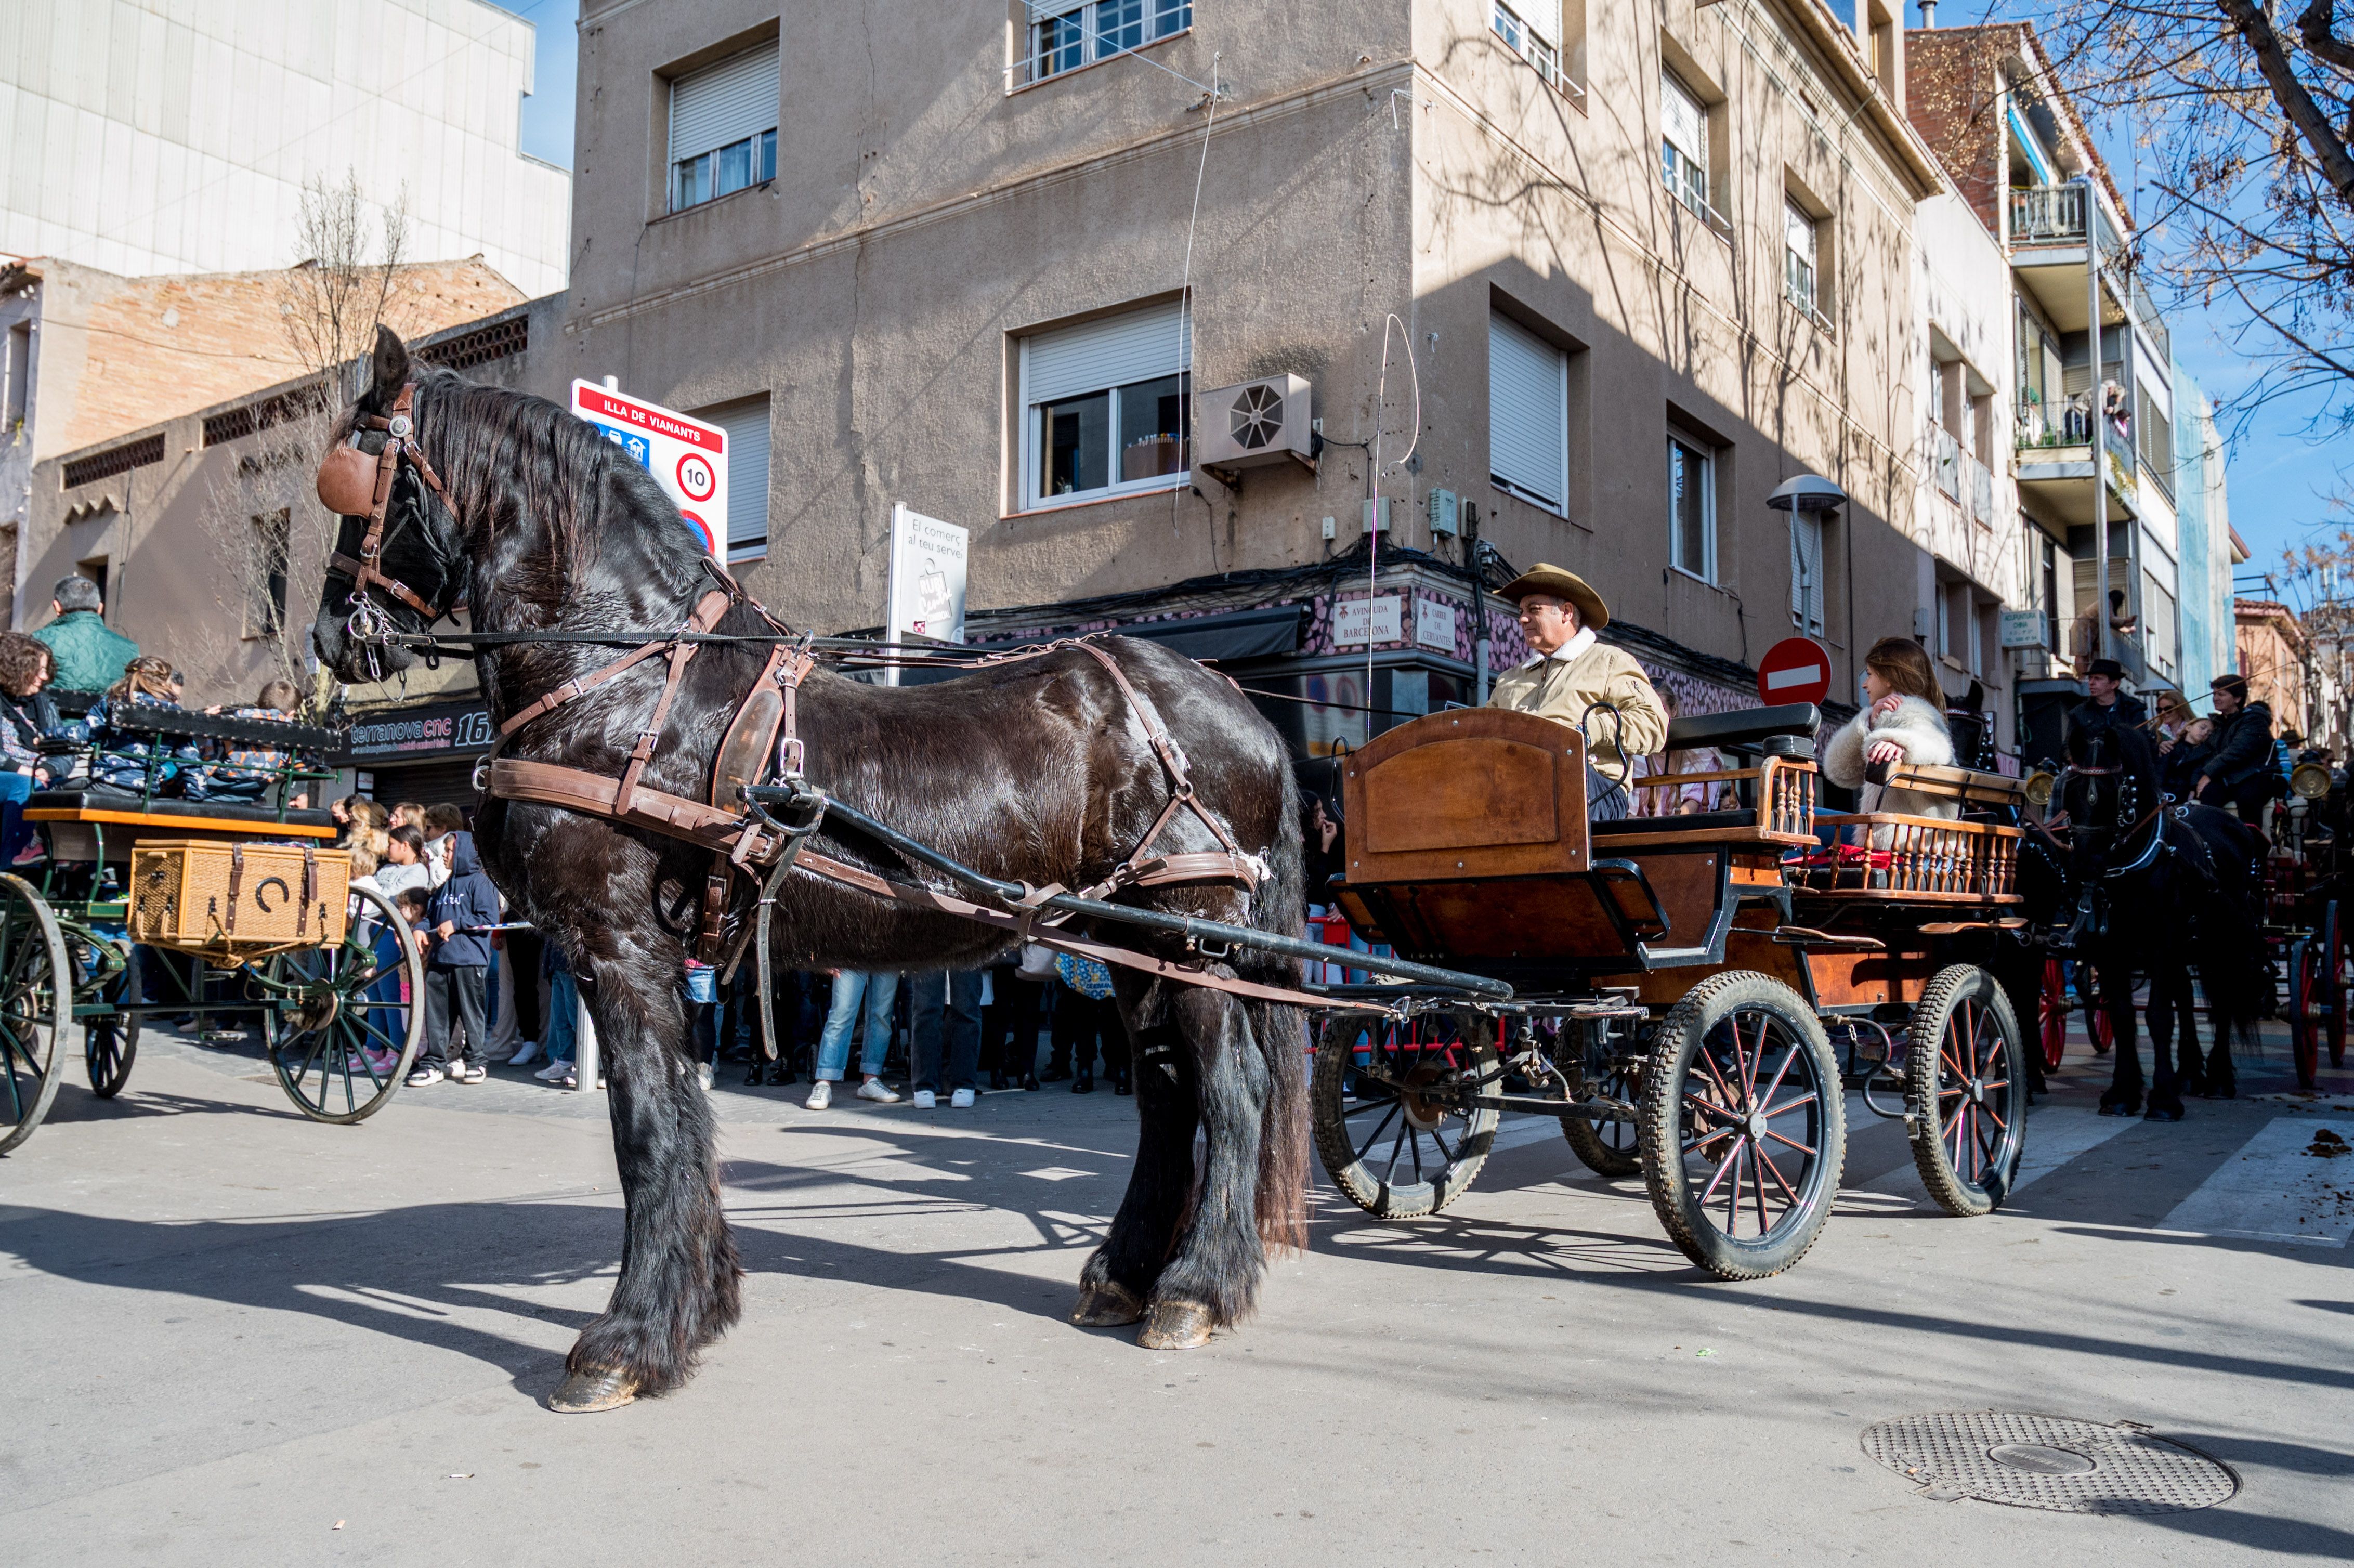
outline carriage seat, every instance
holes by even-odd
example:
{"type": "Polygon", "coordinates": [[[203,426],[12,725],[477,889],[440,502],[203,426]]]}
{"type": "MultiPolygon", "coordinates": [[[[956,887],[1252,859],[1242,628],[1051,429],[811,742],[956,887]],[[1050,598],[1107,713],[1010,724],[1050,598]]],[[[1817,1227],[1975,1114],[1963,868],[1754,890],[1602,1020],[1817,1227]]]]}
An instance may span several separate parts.
{"type": "Polygon", "coordinates": [[[1757,814],[1754,810],[1737,809],[1677,815],[1638,817],[1592,822],[1591,832],[1596,838],[1702,832],[1723,829],[1748,829],[1757,827],[1757,814]]]}
{"type": "Polygon", "coordinates": [[[1794,704],[1674,719],[1669,726],[1665,747],[1670,751],[1706,748],[1729,749],[1764,749],[1786,756],[1811,758],[1813,741],[1820,727],[1821,713],[1813,704],[1794,704]],[[1768,745],[1776,740],[1804,743],[1802,747],[1768,745]]]}
{"type": "Polygon", "coordinates": [[[31,821],[65,821],[91,820],[90,813],[130,814],[150,817],[203,819],[254,824],[258,829],[288,826],[333,830],[333,818],[325,810],[289,810],[281,814],[274,806],[253,802],[167,799],[143,800],[137,793],[88,788],[84,789],[34,791],[25,804],[25,815],[31,821]]]}

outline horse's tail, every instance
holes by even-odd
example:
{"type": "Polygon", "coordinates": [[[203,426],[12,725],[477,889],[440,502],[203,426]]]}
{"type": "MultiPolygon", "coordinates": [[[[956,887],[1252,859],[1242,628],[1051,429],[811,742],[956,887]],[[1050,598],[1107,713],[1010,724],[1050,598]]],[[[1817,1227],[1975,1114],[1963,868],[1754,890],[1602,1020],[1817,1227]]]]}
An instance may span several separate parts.
{"type": "MultiPolygon", "coordinates": [[[[1277,1251],[1305,1248],[1309,1144],[1304,1020],[1298,1006],[1247,999],[1243,1002],[1253,1039],[1264,1063],[1267,1089],[1260,1139],[1256,1218],[1262,1242],[1277,1251]]],[[[1269,871],[1252,903],[1250,924],[1260,929],[1295,938],[1300,931],[1304,873],[1299,788],[1290,767],[1280,765],[1282,824],[1267,853],[1269,871]]],[[[1246,978],[1295,989],[1299,984],[1302,970],[1299,959],[1256,954],[1240,969],[1246,978]]]]}

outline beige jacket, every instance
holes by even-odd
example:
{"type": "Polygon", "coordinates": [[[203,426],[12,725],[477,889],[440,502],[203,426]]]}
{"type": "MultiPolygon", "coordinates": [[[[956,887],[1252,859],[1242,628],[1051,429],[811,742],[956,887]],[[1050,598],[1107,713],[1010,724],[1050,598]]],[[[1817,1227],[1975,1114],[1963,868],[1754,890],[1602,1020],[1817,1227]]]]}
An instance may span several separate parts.
{"type": "Polygon", "coordinates": [[[1628,768],[1620,752],[1649,755],[1664,748],[1669,717],[1655,691],[1635,659],[1621,649],[1588,640],[1589,633],[1581,633],[1555,655],[1534,658],[1496,678],[1487,705],[1535,714],[1582,728],[1587,736],[1589,763],[1609,782],[1624,782],[1628,768]],[[1617,710],[1616,721],[1607,712],[1587,715],[1596,704],[1606,704],[1617,710]]]}

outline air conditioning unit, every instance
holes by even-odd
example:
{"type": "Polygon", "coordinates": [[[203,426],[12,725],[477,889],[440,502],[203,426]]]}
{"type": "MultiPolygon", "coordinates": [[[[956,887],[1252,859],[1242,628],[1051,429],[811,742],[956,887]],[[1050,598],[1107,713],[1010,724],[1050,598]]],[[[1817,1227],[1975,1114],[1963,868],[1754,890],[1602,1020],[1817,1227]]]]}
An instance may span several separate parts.
{"type": "Polygon", "coordinates": [[[1196,430],[1201,467],[1221,476],[1290,459],[1312,469],[1319,442],[1311,428],[1310,382],[1297,375],[1281,375],[1199,393],[1196,405],[1196,430]]]}

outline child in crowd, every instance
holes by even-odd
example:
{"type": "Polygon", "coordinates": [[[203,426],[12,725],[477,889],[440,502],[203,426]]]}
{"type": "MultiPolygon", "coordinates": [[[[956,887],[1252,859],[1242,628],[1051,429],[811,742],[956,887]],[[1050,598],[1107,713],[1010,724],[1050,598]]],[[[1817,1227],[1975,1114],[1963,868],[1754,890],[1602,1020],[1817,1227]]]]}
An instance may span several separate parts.
{"type": "Polygon", "coordinates": [[[490,960],[489,932],[501,919],[498,895],[482,867],[470,832],[460,830],[446,832],[449,874],[432,892],[429,906],[433,943],[426,975],[427,1036],[419,1065],[408,1082],[426,1086],[448,1078],[467,1085],[482,1083],[488,1073],[480,1060],[486,1040],[486,970],[490,960]],[[453,1033],[452,1024],[463,1033],[462,1047],[453,1033]]]}
{"type": "Polygon", "coordinates": [[[140,706],[178,710],[171,664],[161,657],[143,656],[130,661],[123,675],[90,711],[86,720],[96,748],[90,766],[94,787],[139,794],[148,789],[151,765],[157,790],[188,769],[201,765],[201,757],[196,747],[186,741],[123,728],[114,722],[116,716],[140,706]]]}
{"type": "Polygon", "coordinates": [[[457,805],[444,802],[424,809],[420,824],[425,842],[424,863],[428,869],[431,886],[438,890],[451,874],[451,837],[465,829],[464,814],[457,805]]]}

